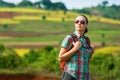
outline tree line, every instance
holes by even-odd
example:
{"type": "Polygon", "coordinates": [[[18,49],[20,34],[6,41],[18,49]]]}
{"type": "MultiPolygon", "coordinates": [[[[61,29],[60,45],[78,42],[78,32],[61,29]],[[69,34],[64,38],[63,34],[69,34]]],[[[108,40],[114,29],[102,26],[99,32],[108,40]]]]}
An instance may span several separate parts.
{"type": "MultiPolygon", "coordinates": [[[[110,6],[108,6],[108,4],[109,2],[105,0],[106,1],[104,1],[96,6],[94,7],[87,8],[77,9],[72,9],[72,11],[82,14],[81,13],[89,14],[87,15],[94,16],[103,17],[115,19],[120,20],[120,14],[119,16],[120,12],[120,5],[116,5],[114,4],[110,6]]],[[[2,0],[0,0],[0,7],[30,7],[34,8],[33,7],[42,9],[51,10],[62,10],[66,12],[68,10],[64,3],[60,2],[57,2],[53,3],[49,0],[39,0],[33,3],[29,0],[24,0],[18,4],[16,6],[15,4],[6,2],[2,0]]]]}
{"type": "Polygon", "coordinates": [[[14,3],[9,3],[5,1],[1,0],[0,1],[0,7],[35,7],[43,9],[45,9],[49,10],[47,9],[52,10],[62,10],[66,11],[67,9],[64,3],[61,2],[57,2],[53,3],[49,0],[40,0],[36,2],[33,3],[29,0],[24,0],[18,4],[15,5],[14,3]]]}
{"type": "Polygon", "coordinates": [[[108,6],[109,1],[108,3],[108,1],[103,1],[103,2],[94,7],[87,8],[79,9],[75,9],[71,10],[79,13],[84,13],[89,15],[92,16],[104,17],[109,18],[120,20],[120,5],[116,5],[114,4],[110,6],[108,6]]]}

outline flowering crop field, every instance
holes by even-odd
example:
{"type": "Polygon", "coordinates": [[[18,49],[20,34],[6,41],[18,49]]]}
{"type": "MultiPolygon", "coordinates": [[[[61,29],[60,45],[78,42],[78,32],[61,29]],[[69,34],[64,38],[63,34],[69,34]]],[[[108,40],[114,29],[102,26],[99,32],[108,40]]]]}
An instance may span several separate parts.
{"type": "MultiPolygon", "coordinates": [[[[64,19],[66,21],[73,21],[75,17],[79,15],[80,14],[71,11],[67,11],[65,14],[63,11],[52,11],[48,10],[50,11],[46,10],[39,9],[29,8],[23,8],[25,9],[21,8],[0,8],[0,12],[6,12],[19,14],[21,15],[18,15],[14,16],[11,20],[17,21],[16,20],[20,22],[22,20],[27,20],[25,21],[30,20],[42,20],[42,17],[45,16],[46,18],[46,20],[57,21],[62,21],[64,19]]],[[[86,15],[90,21],[97,21],[99,20],[101,22],[115,24],[120,24],[120,21],[118,20],[111,19],[100,17],[92,16],[92,17],[88,15],[86,15]]],[[[7,24],[14,24],[19,22],[14,22],[16,23],[8,21],[5,22],[1,21],[0,24],[6,23],[7,24]]]]}
{"type": "MultiPolygon", "coordinates": [[[[2,43],[6,45],[17,45],[19,44],[24,45],[24,42],[26,42],[31,45],[36,45],[35,42],[38,44],[45,43],[52,43],[49,45],[59,45],[61,40],[66,36],[64,35],[70,34],[74,29],[74,23],[73,25],[74,18],[80,14],[71,11],[67,11],[66,13],[63,11],[56,11],[46,10],[31,8],[0,8],[0,13],[14,14],[12,17],[8,18],[1,18],[0,21],[0,35],[1,35],[0,39],[0,43],[2,43]]],[[[89,20],[89,24],[88,29],[89,27],[89,31],[86,35],[90,37],[91,41],[96,45],[101,45],[102,42],[105,42],[107,46],[108,45],[120,45],[119,41],[120,37],[119,38],[120,30],[120,21],[118,20],[111,19],[100,17],[85,15],[87,16],[89,20]],[[103,35],[104,37],[104,38],[102,37],[103,35]]]]}
{"type": "MultiPolygon", "coordinates": [[[[96,49],[94,55],[92,56],[95,56],[97,54],[111,54],[115,56],[119,53],[120,53],[120,46],[107,46],[105,47],[96,49]]],[[[14,49],[14,50],[19,56],[23,56],[28,53],[29,53],[30,49],[14,49]]]]}
{"type": "Polygon", "coordinates": [[[14,50],[18,55],[22,57],[23,56],[28,53],[29,53],[30,49],[14,49],[14,50]]]}
{"type": "Polygon", "coordinates": [[[106,46],[108,47],[99,48],[101,49],[96,49],[94,55],[99,54],[111,54],[115,56],[119,53],[120,53],[120,46],[106,46]]]}
{"type": "Polygon", "coordinates": [[[0,19],[0,24],[19,24],[21,22],[19,20],[7,19],[0,19]]]}

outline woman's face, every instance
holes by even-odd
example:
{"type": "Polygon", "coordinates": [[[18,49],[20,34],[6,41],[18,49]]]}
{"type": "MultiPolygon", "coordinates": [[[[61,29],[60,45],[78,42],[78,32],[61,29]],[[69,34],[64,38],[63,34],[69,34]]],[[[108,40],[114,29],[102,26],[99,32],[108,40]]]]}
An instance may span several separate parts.
{"type": "Polygon", "coordinates": [[[75,20],[74,22],[75,26],[75,28],[77,31],[84,32],[87,26],[86,19],[82,16],[78,16],[75,20]]]}

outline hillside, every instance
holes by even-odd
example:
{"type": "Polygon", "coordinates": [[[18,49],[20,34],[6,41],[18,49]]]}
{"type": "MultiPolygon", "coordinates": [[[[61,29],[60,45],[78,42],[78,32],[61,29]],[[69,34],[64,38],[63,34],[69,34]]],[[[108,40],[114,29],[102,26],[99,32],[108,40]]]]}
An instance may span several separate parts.
{"type": "MultiPolygon", "coordinates": [[[[69,11],[65,12],[61,10],[54,11],[50,10],[46,10],[33,8],[0,8],[0,17],[1,15],[0,22],[0,43],[2,43],[9,46],[18,47],[26,47],[28,48],[33,47],[31,48],[35,47],[39,48],[41,46],[51,45],[54,46],[58,46],[60,41],[66,36],[64,35],[70,34],[74,29],[73,21],[76,16],[81,15],[75,12],[71,11],[69,11]]],[[[106,18],[102,17],[94,16],[87,15],[85,14],[88,18],[90,22],[89,27],[89,33],[87,34],[95,44],[100,46],[106,39],[107,41],[106,45],[120,45],[119,42],[120,36],[119,38],[120,28],[120,21],[118,20],[106,18]],[[105,37],[105,39],[102,39],[102,35],[106,36],[105,37]],[[114,41],[116,43],[109,44],[114,41]]]]}
{"type": "MultiPolygon", "coordinates": [[[[75,17],[79,15],[80,14],[84,14],[82,13],[78,13],[71,11],[69,11],[65,12],[61,10],[51,11],[53,10],[48,10],[33,8],[0,8],[0,18],[2,19],[0,23],[1,24],[18,24],[23,20],[45,20],[60,21],[73,21],[75,17]]],[[[118,20],[106,18],[105,17],[95,16],[87,15],[86,13],[86,15],[90,21],[96,21],[108,23],[115,24],[120,24],[120,21],[118,20]]]]}
{"type": "MultiPolygon", "coordinates": [[[[105,1],[107,0],[104,1],[98,5],[94,7],[79,9],[75,9],[71,10],[78,13],[78,14],[82,13],[87,14],[91,16],[95,16],[109,18],[113,19],[120,20],[120,14],[119,16],[120,12],[120,5],[116,5],[114,4],[110,6],[108,6],[109,1],[105,1]]],[[[28,8],[28,7],[31,8],[35,8],[47,10],[52,10],[54,11],[59,10],[63,10],[64,12],[69,11],[64,3],[60,2],[58,2],[52,3],[51,0],[42,0],[34,2],[34,3],[29,0],[24,0],[20,2],[20,3],[16,5],[12,3],[10,3],[0,0],[0,7],[11,7],[28,8]]]]}
{"type": "Polygon", "coordinates": [[[97,5],[99,6],[89,8],[85,8],[78,10],[80,9],[76,10],[72,10],[78,12],[79,13],[83,13],[93,16],[104,17],[113,19],[120,20],[120,14],[119,16],[120,12],[120,5],[116,5],[106,6],[97,5]]]}

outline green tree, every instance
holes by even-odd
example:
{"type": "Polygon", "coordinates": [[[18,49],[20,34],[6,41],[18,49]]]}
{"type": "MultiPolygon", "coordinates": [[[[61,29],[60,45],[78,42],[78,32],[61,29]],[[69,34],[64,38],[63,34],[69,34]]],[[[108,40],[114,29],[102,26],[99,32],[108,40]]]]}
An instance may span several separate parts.
{"type": "Polygon", "coordinates": [[[63,4],[65,3],[59,2],[55,2],[57,3],[53,3],[52,8],[54,10],[62,10],[66,11],[67,9],[65,5],[63,4]]]}
{"type": "Polygon", "coordinates": [[[30,2],[30,0],[23,0],[22,2],[17,5],[22,7],[25,6],[33,6],[33,3],[30,2]]]}
{"type": "Polygon", "coordinates": [[[2,44],[0,44],[0,54],[3,53],[4,49],[5,51],[5,46],[2,44]]]}
{"type": "Polygon", "coordinates": [[[38,1],[32,4],[36,7],[37,7],[41,8],[40,3],[41,5],[41,1],[38,1]]]}
{"type": "Polygon", "coordinates": [[[105,0],[105,1],[102,2],[103,7],[106,7],[108,3],[109,2],[105,0]]]}
{"type": "Polygon", "coordinates": [[[9,3],[2,0],[0,0],[0,7],[14,7],[16,6],[12,3],[9,3]]]}
{"type": "Polygon", "coordinates": [[[42,0],[41,3],[44,7],[46,9],[50,9],[52,5],[52,2],[49,0],[42,0]]]}

